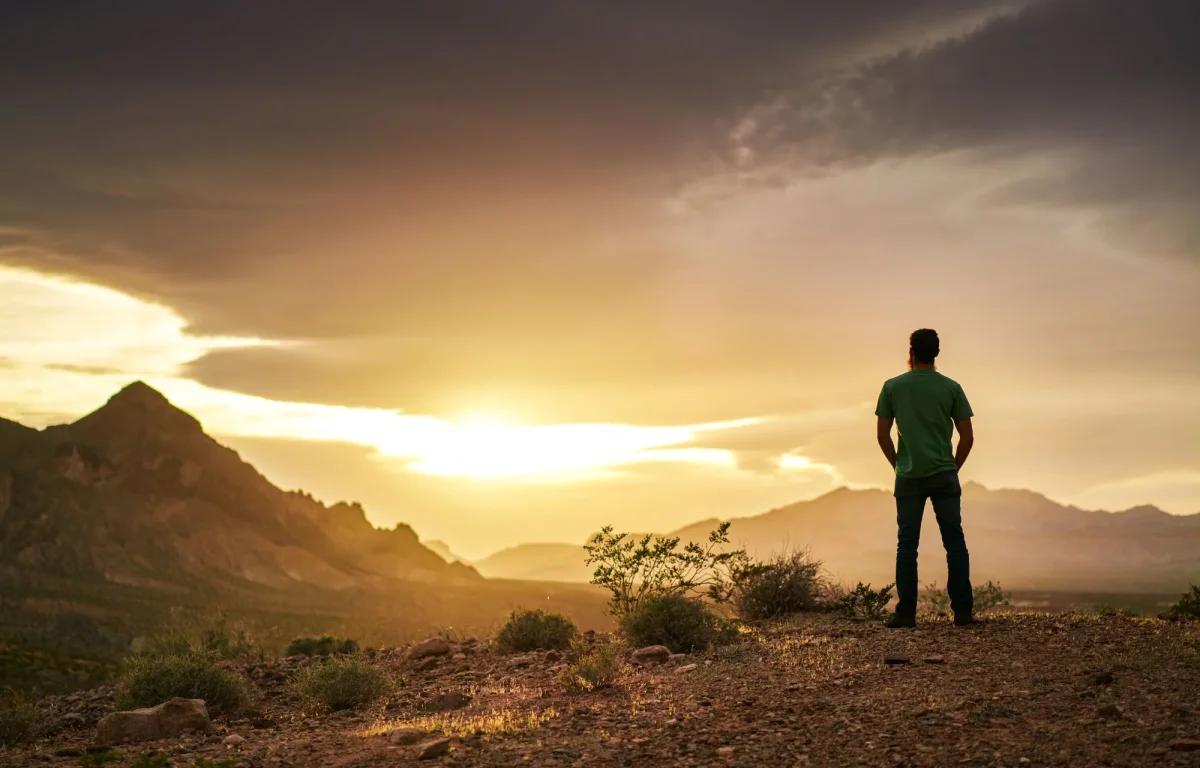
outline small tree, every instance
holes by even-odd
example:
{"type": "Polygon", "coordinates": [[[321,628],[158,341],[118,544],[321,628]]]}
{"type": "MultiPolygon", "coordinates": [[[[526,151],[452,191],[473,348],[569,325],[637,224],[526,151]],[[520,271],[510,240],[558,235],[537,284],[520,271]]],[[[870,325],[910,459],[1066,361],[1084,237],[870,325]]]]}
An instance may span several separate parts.
{"type": "Polygon", "coordinates": [[[1191,585],[1189,591],[1183,594],[1180,600],[1169,612],[1169,616],[1174,619],[1181,620],[1200,620],[1200,586],[1195,585],[1191,585]]]}
{"type": "Polygon", "coordinates": [[[616,617],[626,616],[648,598],[654,596],[697,596],[704,594],[717,603],[730,600],[736,571],[749,567],[750,561],[744,549],[721,551],[729,544],[728,531],[731,523],[723,522],[710,534],[706,545],[690,542],[680,549],[680,538],[646,535],[634,541],[627,533],[614,534],[612,526],[606,526],[585,545],[587,556],[586,564],[596,566],[591,583],[604,587],[611,592],[610,609],[616,617]]]}
{"type": "Polygon", "coordinates": [[[892,591],[895,584],[889,584],[878,590],[873,590],[870,585],[859,582],[853,590],[845,591],[844,587],[834,591],[842,594],[836,594],[830,604],[831,609],[839,612],[848,618],[855,618],[876,619],[881,618],[892,598],[892,591]]]}

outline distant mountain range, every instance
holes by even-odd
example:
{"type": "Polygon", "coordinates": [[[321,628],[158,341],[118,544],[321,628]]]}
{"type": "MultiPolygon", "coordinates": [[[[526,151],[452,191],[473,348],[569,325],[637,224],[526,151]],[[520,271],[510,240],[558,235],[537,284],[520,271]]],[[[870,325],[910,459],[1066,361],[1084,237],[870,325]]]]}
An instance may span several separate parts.
{"type": "MultiPolygon", "coordinates": [[[[1200,515],[1174,516],[1148,505],[1121,512],[1088,511],[1063,505],[1026,490],[990,490],[972,482],[964,485],[963,516],[975,581],[998,580],[1007,588],[1107,592],[1174,592],[1200,581],[1200,515]]],[[[730,539],[760,558],[794,548],[806,548],[824,564],[836,581],[885,583],[893,580],[895,541],[895,512],[893,496],[884,490],[851,490],[842,488],[815,499],[786,506],[759,515],[731,519],[730,539]]],[[[488,578],[587,581],[591,575],[580,544],[528,544],[502,550],[472,564],[488,578]]],[[[922,535],[920,568],[922,581],[945,583],[945,559],[932,509],[928,505],[922,535]]],[[[703,541],[719,521],[711,518],[670,533],[686,541],[703,541]]]]}
{"type": "Polygon", "coordinates": [[[39,431],[0,418],[0,571],[10,576],[29,572],[160,588],[254,585],[277,587],[312,585],[331,589],[385,587],[401,582],[474,583],[480,575],[466,564],[450,563],[420,543],[413,530],[403,524],[389,530],[372,527],[359,504],[325,505],[301,492],[286,492],[273,485],[234,452],[206,435],[197,419],[170,404],[160,393],[139,381],[123,389],[98,410],[73,423],[39,431]]]}

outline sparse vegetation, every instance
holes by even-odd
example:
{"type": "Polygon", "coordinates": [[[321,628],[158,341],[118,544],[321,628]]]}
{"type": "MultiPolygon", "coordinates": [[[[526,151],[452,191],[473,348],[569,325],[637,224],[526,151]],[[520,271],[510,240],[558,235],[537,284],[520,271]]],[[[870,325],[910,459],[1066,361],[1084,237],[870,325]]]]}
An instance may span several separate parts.
{"type": "Polygon", "coordinates": [[[327,656],[335,653],[342,654],[350,654],[358,651],[359,647],[358,643],[351,639],[342,639],[327,635],[319,637],[301,637],[293,639],[289,644],[285,652],[285,656],[327,656]]]}
{"type": "Polygon", "coordinates": [[[635,609],[621,618],[619,627],[634,646],[664,645],[674,653],[687,653],[705,649],[712,645],[730,642],[735,639],[738,631],[700,599],[675,594],[654,595],[641,601],[635,609]]]}
{"type": "Polygon", "coordinates": [[[123,754],[119,750],[113,749],[108,749],[104,750],[88,752],[80,756],[78,763],[81,768],[102,768],[111,763],[119,761],[123,758],[123,754]]]}
{"type": "Polygon", "coordinates": [[[210,711],[221,713],[235,711],[242,703],[246,694],[245,684],[239,676],[227,670],[216,668],[213,655],[193,650],[176,653],[144,653],[133,656],[127,661],[125,671],[119,681],[116,704],[122,710],[155,706],[176,697],[202,699],[210,711]]]}
{"type": "Polygon", "coordinates": [[[219,609],[197,621],[186,622],[179,610],[172,611],[167,626],[149,641],[143,650],[148,653],[166,656],[197,652],[215,659],[252,661],[256,654],[261,656],[262,652],[249,637],[243,626],[231,626],[226,614],[219,609]],[[194,626],[202,622],[203,626],[198,629],[194,626]]]}
{"type": "Polygon", "coordinates": [[[0,747],[8,747],[25,743],[36,737],[41,728],[42,718],[30,696],[22,692],[7,690],[0,694],[0,747]]]}
{"type": "Polygon", "coordinates": [[[366,708],[380,701],[394,689],[396,682],[386,670],[356,654],[347,656],[332,656],[301,670],[293,683],[293,690],[305,700],[330,711],[357,710],[366,708]]]}
{"type": "Polygon", "coordinates": [[[817,608],[825,586],[822,576],[822,563],[812,559],[807,551],[798,550],[787,554],[782,554],[765,563],[756,563],[738,570],[734,575],[733,602],[739,616],[747,620],[772,619],[817,608]]]}
{"type": "Polygon", "coordinates": [[[607,636],[597,637],[591,644],[577,640],[572,646],[576,659],[569,667],[560,673],[559,681],[565,690],[575,693],[588,692],[613,687],[627,667],[625,656],[627,649],[615,639],[607,636]]]}
{"type": "Polygon", "coordinates": [[[873,619],[882,618],[892,598],[893,583],[874,591],[869,584],[859,582],[853,590],[847,591],[843,588],[836,588],[832,591],[831,598],[828,604],[830,608],[848,618],[873,619]]]}
{"type": "Polygon", "coordinates": [[[159,752],[147,752],[138,756],[132,764],[131,768],[167,768],[170,764],[170,759],[167,754],[159,752]]]}
{"type": "Polygon", "coordinates": [[[587,564],[596,566],[591,582],[611,592],[610,611],[619,618],[638,610],[645,601],[659,597],[694,596],[705,594],[715,602],[726,602],[731,596],[735,574],[750,566],[750,561],[744,549],[723,551],[729,544],[728,533],[730,522],[720,524],[709,536],[706,546],[692,541],[681,548],[679,537],[644,536],[634,541],[627,533],[614,534],[612,526],[606,526],[585,545],[587,564]]]}
{"type": "Polygon", "coordinates": [[[539,610],[518,610],[512,612],[495,639],[496,648],[504,652],[527,652],[537,650],[562,650],[570,647],[577,630],[573,622],[561,614],[539,610]]]}
{"type": "Polygon", "coordinates": [[[973,607],[975,613],[982,614],[996,607],[1009,606],[1011,595],[1004,592],[998,582],[989,581],[985,584],[975,586],[973,590],[973,607]]]}
{"type": "Polygon", "coordinates": [[[215,761],[209,758],[201,757],[197,757],[193,764],[193,768],[235,768],[239,763],[238,758],[225,758],[215,761]]]}
{"type": "MultiPolygon", "coordinates": [[[[982,614],[994,608],[1010,605],[1011,595],[1003,591],[1001,585],[997,582],[989,581],[982,585],[976,585],[973,589],[973,609],[975,614],[982,614]]],[[[942,616],[951,614],[951,602],[947,590],[938,586],[937,582],[932,582],[924,588],[919,597],[919,602],[922,612],[934,616],[942,616]]]]}
{"type": "Polygon", "coordinates": [[[1189,591],[1184,593],[1178,603],[1172,607],[1168,613],[1171,618],[1187,620],[1200,620],[1200,586],[1195,585],[1191,585],[1189,591]]]}

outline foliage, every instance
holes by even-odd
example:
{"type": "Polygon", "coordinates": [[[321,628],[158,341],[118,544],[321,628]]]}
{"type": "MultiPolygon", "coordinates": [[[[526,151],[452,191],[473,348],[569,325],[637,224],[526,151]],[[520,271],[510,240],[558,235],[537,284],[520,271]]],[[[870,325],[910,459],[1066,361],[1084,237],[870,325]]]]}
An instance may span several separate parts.
{"type": "Polygon", "coordinates": [[[749,566],[749,559],[744,549],[721,551],[729,544],[728,531],[731,523],[723,522],[710,534],[706,545],[690,542],[680,549],[680,537],[663,537],[646,535],[635,541],[626,533],[614,534],[612,526],[606,526],[585,545],[587,556],[586,564],[596,566],[591,583],[604,587],[611,593],[610,612],[619,617],[628,615],[649,598],[661,596],[684,596],[706,592],[714,602],[726,602],[730,596],[734,573],[749,566]]]}
{"type": "Polygon", "coordinates": [[[132,764],[131,768],[168,768],[170,765],[170,759],[167,754],[159,752],[146,752],[136,758],[132,764]]]}
{"type": "Polygon", "coordinates": [[[381,700],[394,689],[396,682],[387,671],[356,654],[348,656],[332,656],[323,661],[307,667],[300,671],[293,683],[293,690],[304,699],[331,711],[356,710],[368,707],[381,700]]]}
{"type": "Polygon", "coordinates": [[[121,760],[123,756],[119,750],[113,749],[89,752],[80,756],[78,763],[81,768],[102,768],[107,764],[121,760]]]}
{"type": "Polygon", "coordinates": [[[676,594],[646,596],[630,613],[620,618],[620,627],[631,643],[638,647],[662,644],[675,653],[686,653],[704,649],[712,645],[730,642],[736,637],[736,629],[716,613],[700,599],[676,594]]]}
{"type": "Polygon", "coordinates": [[[811,559],[809,553],[800,550],[782,554],[765,563],[756,563],[740,569],[734,573],[733,601],[738,615],[747,620],[771,619],[817,608],[825,585],[821,575],[823,563],[811,559]]]}
{"type": "Polygon", "coordinates": [[[615,639],[605,636],[597,637],[591,644],[581,641],[576,641],[571,645],[576,659],[567,669],[561,672],[558,679],[563,688],[569,692],[589,692],[613,687],[628,666],[625,659],[627,649],[615,639]]]}
{"type": "Polygon", "coordinates": [[[1175,619],[1196,620],[1200,620],[1200,586],[1195,585],[1191,585],[1189,591],[1184,593],[1178,603],[1170,609],[1169,613],[1170,617],[1175,619]]]}
{"type": "Polygon", "coordinates": [[[1109,617],[1137,618],[1141,616],[1138,611],[1119,607],[1108,604],[1098,604],[1092,607],[1092,612],[1098,616],[1109,617]]]}
{"type": "MultiPolygon", "coordinates": [[[[973,609],[975,614],[982,614],[993,608],[1010,605],[1011,595],[1004,592],[1000,584],[989,581],[985,584],[973,587],[973,609]]],[[[948,590],[938,587],[937,582],[931,582],[923,591],[919,597],[923,612],[933,615],[949,615],[951,611],[951,605],[948,590]]]]}
{"type": "Polygon", "coordinates": [[[358,643],[351,639],[342,639],[327,635],[319,637],[299,637],[292,640],[285,651],[285,656],[327,656],[335,653],[342,654],[350,654],[356,652],[359,648],[358,643]]]}
{"type": "Polygon", "coordinates": [[[203,757],[197,757],[193,764],[193,768],[236,768],[239,762],[238,758],[225,758],[215,761],[209,758],[203,757]]]}
{"type": "Polygon", "coordinates": [[[123,710],[155,706],[176,697],[204,700],[209,710],[220,713],[235,711],[245,698],[246,688],[242,679],[230,671],[217,668],[212,655],[192,650],[172,654],[146,653],[135,655],[127,661],[125,671],[118,683],[116,705],[123,710]]]}
{"type": "Polygon", "coordinates": [[[880,590],[872,590],[869,583],[865,585],[860,581],[854,589],[847,592],[843,589],[835,591],[829,604],[830,608],[849,618],[877,619],[882,618],[892,598],[892,591],[895,584],[889,584],[880,590]]]}
{"type": "Polygon", "coordinates": [[[572,639],[577,635],[577,629],[573,622],[561,614],[539,610],[518,610],[512,612],[495,639],[495,644],[502,652],[527,652],[536,650],[565,649],[570,647],[572,639]]]}
{"type": "Polygon", "coordinates": [[[35,738],[41,729],[42,717],[36,708],[32,697],[24,693],[9,689],[0,694],[0,747],[7,747],[28,742],[35,738]]]}
{"type": "Polygon", "coordinates": [[[262,652],[249,637],[243,627],[231,627],[225,613],[219,609],[202,619],[205,626],[198,631],[184,625],[180,611],[172,611],[167,628],[149,641],[143,651],[165,656],[197,652],[216,659],[252,661],[256,654],[261,657],[262,652]]]}

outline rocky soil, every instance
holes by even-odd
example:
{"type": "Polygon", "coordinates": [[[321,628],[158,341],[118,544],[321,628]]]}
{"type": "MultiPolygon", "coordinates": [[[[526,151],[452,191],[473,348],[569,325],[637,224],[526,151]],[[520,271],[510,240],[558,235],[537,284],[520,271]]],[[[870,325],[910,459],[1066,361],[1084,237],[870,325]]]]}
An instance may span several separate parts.
{"type": "MultiPolygon", "coordinates": [[[[957,629],[945,621],[928,622],[915,630],[887,630],[875,623],[842,621],[820,615],[747,629],[738,645],[645,667],[632,667],[618,688],[581,695],[566,695],[555,680],[564,659],[556,652],[504,657],[472,642],[456,643],[418,659],[402,647],[364,652],[404,676],[405,683],[385,706],[366,713],[325,714],[309,711],[287,691],[287,683],[305,658],[241,667],[255,693],[252,709],[230,718],[215,718],[212,731],[119,747],[122,757],[111,766],[130,766],[147,752],[162,752],[177,767],[223,760],[242,767],[415,765],[478,766],[943,766],[1200,766],[1200,625],[1131,618],[1011,614],[975,628],[957,629]]],[[[0,754],[2,766],[74,766],[97,747],[97,722],[112,710],[112,690],[98,690],[44,701],[57,726],[37,744],[0,754]]]]}

